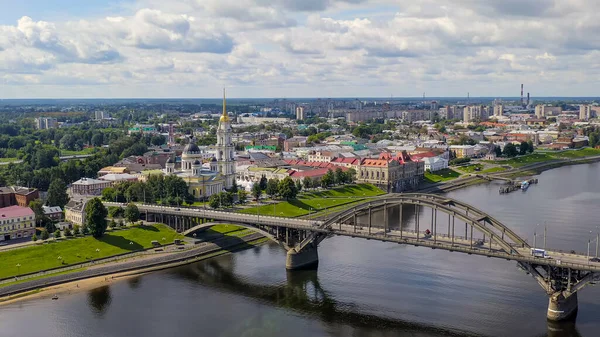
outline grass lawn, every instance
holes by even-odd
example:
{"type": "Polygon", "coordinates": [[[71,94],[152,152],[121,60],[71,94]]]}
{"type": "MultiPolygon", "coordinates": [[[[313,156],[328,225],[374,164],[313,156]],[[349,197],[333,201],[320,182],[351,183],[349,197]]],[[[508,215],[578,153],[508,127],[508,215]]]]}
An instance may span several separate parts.
{"type": "Polygon", "coordinates": [[[240,211],[240,213],[266,215],[288,217],[296,217],[305,215],[325,209],[361,200],[366,197],[372,197],[384,194],[386,193],[380,189],[370,184],[360,184],[345,186],[325,191],[311,192],[305,192],[299,195],[298,199],[282,202],[275,204],[268,204],[257,207],[249,208],[240,211]]]}
{"type": "Polygon", "coordinates": [[[492,173],[501,172],[506,170],[506,168],[502,167],[492,167],[494,168],[487,169],[480,172],[481,173],[492,173]]]}
{"type": "Polygon", "coordinates": [[[458,178],[461,174],[451,169],[443,169],[445,170],[441,170],[434,172],[436,173],[426,172],[425,175],[425,181],[431,183],[435,183],[447,181],[452,180],[458,178]]]}
{"type": "Polygon", "coordinates": [[[548,153],[554,157],[559,158],[569,159],[576,158],[581,158],[589,156],[595,156],[600,155],[600,149],[586,148],[582,149],[576,150],[569,150],[561,152],[553,153],[548,153]]]}
{"type": "Polygon", "coordinates": [[[98,239],[88,236],[81,238],[76,238],[32,246],[0,253],[0,278],[12,277],[18,274],[25,274],[83,262],[93,259],[112,256],[151,247],[151,241],[156,240],[162,243],[172,243],[175,238],[182,238],[183,236],[177,233],[169,227],[164,225],[154,225],[152,226],[138,226],[130,229],[107,232],[102,238],[98,239]],[[20,263],[20,270],[15,266],[20,263]]]}
{"type": "Polygon", "coordinates": [[[483,169],[483,165],[481,164],[469,164],[471,165],[461,166],[456,168],[466,173],[478,173],[483,169]]]}
{"type": "Polygon", "coordinates": [[[535,163],[538,163],[557,159],[546,153],[533,153],[533,154],[521,156],[501,162],[504,165],[509,165],[516,168],[535,163]]]}
{"type": "Polygon", "coordinates": [[[91,154],[94,152],[95,148],[85,148],[85,149],[78,151],[64,150],[60,150],[60,155],[63,156],[83,155],[91,154]]]}
{"type": "Polygon", "coordinates": [[[61,272],[47,274],[39,276],[29,278],[25,279],[21,279],[17,281],[0,284],[0,287],[4,287],[17,284],[28,282],[35,280],[62,275],[69,274],[77,272],[85,271],[87,269],[85,268],[79,268],[75,269],[61,272]]]}

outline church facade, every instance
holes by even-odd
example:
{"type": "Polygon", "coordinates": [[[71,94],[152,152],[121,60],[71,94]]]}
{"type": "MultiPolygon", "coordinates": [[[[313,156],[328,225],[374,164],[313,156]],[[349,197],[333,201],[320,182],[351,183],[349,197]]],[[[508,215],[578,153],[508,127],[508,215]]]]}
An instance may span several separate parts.
{"type": "Polygon", "coordinates": [[[164,173],[168,175],[176,175],[182,178],[188,184],[189,192],[195,199],[204,199],[221,192],[232,187],[235,180],[235,169],[234,146],[232,142],[232,134],[231,121],[227,113],[226,106],[225,92],[224,91],[223,104],[223,112],[220,118],[217,133],[217,154],[207,163],[203,163],[204,152],[192,141],[184,148],[181,157],[181,165],[180,169],[176,169],[175,162],[172,158],[167,161],[164,173]]]}

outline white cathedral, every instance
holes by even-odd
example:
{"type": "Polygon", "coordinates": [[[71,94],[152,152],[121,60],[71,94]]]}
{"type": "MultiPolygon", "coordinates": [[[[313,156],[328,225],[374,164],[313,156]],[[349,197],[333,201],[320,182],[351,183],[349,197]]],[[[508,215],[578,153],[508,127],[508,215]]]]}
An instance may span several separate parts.
{"type": "Polygon", "coordinates": [[[216,156],[212,157],[207,165],[203,165],[202,161],[206,158],[207,153],[203,152],[193,141],[186,145],[181,156],[181,170],[175,170],[175,162],[172,158],[167,161],[164,173],[170,175],[176,175],[182,178],[188,184],[189,192],[197,199],[202,199],[231,188],[235,180],[235,171],[234,148],[232,141],[232,136],[231,121],[227,113],[226,104],[225,92],[224,90],[223,103],[223,112],[220,118],[217,133],[216,156]]]}

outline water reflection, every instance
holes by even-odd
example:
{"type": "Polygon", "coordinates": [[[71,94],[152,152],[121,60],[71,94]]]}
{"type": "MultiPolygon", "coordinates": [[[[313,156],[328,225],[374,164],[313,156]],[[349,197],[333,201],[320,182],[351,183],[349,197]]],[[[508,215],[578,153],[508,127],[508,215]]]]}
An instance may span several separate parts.
{"type": "Polygon", "coordinates": [[[134,277],[127,280],[127,282],[130,288],[132,289],[136,289],[140,287],[141,283],[141,276],[137,276],[139,277],[134,277]]]}
{"type": "MultiPolygon", "coordinates": [[[[241,295],[255,299],[263,303],[298,312],[306,316],[317,318],[328,326],[327,330],[333,336],[352,327],[354,336],[378,336],[399,335],[431,337],[436,336],[482,336],[479,334],[474,334],[461,331],[441,328],[429,325],[399,320],[361,313],[355,305],[336,300],[320,285],[318,271],[314,270],[287,272],[287,282],[279,285],[268,285],[257,283],[251,283],[233,273],[232,259],[216,259],[173,270],[172,273],[181,278],[198,283],[204,286],[241,295]]],[[[266,329],[269,333],[273,331],[266,329]]]]}
{"type": "Polygon", "coordinates": [[[89,305],[93,313],[100,317],[104,316],[112,300],[110,289],[110,286],[106,285],[99,288],[93,289],[89,291],[88,295],[88,299],[89,305]]]}
{"type": "Polygon", "coordinates": [[[548,330],[547,337],[582,337],[576,327],[575,320],[570,321],[557,323],[548,321],[548,330]]]}

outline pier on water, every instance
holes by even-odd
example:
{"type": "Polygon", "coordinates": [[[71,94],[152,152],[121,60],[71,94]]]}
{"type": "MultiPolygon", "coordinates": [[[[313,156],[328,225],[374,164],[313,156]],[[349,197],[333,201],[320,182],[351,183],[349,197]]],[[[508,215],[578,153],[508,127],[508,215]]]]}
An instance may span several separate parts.
{"type": "Polygon", "coordinates": [[[521,184],[526,181],[527,182],[531,185],[539,183],[537,178],[530,178],[532,179],[527,179],[519,181],[513,181],[507,182],[507,184],[503,186],[500,187],[499,192],[501,194],[509,193],[517,190],[521,190],[521,184]]]}

